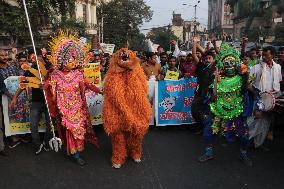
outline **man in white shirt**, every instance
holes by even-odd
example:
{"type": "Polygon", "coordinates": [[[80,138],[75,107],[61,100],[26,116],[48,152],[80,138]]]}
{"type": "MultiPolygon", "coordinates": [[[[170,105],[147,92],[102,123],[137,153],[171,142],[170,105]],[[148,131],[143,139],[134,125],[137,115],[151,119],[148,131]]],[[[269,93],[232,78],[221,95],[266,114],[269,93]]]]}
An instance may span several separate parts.
{"type": "Polygon", "coordinates": [[[161,53],[165,52],[164,48],[162,46],[158,46],[157,48],[157,52],[155,52],[154,45],[152,41],[151,42],[151,38],[153,34],[150,32],[148,34],[147,32],[146,41],[148,49],[149,52],[153,52],[156,53],[157,56],[156,57],[157,63],[161,64],[159,63],[161,62],[160,57],[161,53]]]}
{"type": "MultiPolygon", "coordinates": [[[[276,53],[275,49],[272,47],[267,47],[263,49],[263,62],[260,63],[253,66],[250,71],[250,77],[252,86],[254,89],[255,99],[259,98],[259,93],[267,92],[272,93],[276,96],[280,93],[280,82],[282,81],[281,66],[273,61],[273,59],[276,53]]],[[[270,112],[264,112],[256,107],[254,114],[256,119],[249,125],[249,130],[250,138],[254,138],[255,147],[260,147],[264,141],[267,136],[271,139],[273,139],[273,133],[272,133],[274,117],[270,112]]]]}
{"type": "MultiPolygon", "coordinates": [[[[281,68],[281,66],[273,61],[273,58],[269,60],[265,59],[261,64],[257,64],[251,68],[250,73],[251,78],[253,78],[252,83],[253,86],[261,92],[271,92],[276,93],[280,91],[280,81],[282,81],[281,68]]],[[[269,49],[268,52],[264,52],[266,56],[272,56],[269,49]]]]}

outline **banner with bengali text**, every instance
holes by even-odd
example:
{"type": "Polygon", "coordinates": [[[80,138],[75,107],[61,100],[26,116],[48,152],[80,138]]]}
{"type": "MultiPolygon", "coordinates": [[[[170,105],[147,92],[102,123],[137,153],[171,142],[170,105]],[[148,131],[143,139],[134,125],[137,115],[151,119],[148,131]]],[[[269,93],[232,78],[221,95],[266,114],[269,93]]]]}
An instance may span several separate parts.
{"type": "Polygon", "coordinates": [[[103,123],[102,116],[103,97],[101,94],[97,94],[91,91],[87,91],[86,94],[86,99],[88,108],[90,115],[92,125],[99,125],[103,123]]]}
{"type": "MultiPolygon", "coordinates": [[[[30,102],[31,92],[28,90],[24,90],[19,96],[17,100],[17,103],[14,109],[9,109],[9,104],[10,100],[6,95],[2,95],[2,103],[4,120],[5,130],[5,135],[7,136],[30,133],[30,102]]],[[[11,76],[4,80],[6,87],[9,92],[10,93],[14,95],[16,92],[18,88],[19,82],[19,76],[11,76]]],[[[40,120],[39,127],[39,132],[44,132],[45,130],[45,122],[44,115],[42,115],[42,119],[40,120]]]]}
{"type": "Polygon", "coordinates": [[[180,125],[187,124],[191,124],[195,123],[191,113],[191,106],[194,96],[195,91],[197,86],[197,82],[196,78],[189,78],[183,79],[177,81],[169,80],[165,80],[157,82],[155,89],[156,103],[156,126],[180,125]]]}
{"type": "Polygon", "coordinates": [[[101,87],[101,76],[100,67],[100,63],[89,63],[85,65],[84,70],[84,76],[85,76],[87,81],[92,84],[94,84],[98,87],[101,87]]]}

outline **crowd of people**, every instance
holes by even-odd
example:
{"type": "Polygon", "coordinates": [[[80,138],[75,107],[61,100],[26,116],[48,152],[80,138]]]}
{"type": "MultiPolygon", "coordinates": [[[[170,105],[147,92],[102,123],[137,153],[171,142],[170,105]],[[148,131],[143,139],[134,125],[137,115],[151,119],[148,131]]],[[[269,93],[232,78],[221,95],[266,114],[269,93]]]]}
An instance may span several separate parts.
{"type": "MultiPolygon", "coordinates": [[[[281,103],[278,103],[274,109],[265,109],[262,103],[267,100],[265,94],[271,95],[273,99],[281,98],[283,89],[283,74],[284,47],[279,48],[277,53],[275,47],[269,46],[264,48],[256,47],[246,50],[247,38],[243,38],[241,45],[241,52],[233,52],[232,55],[240,53],[240,63],[235,65],[229,63],[223,67],[218,66],[217,56],[222,56],[219,48],[216,44],[216,40],[213,38],[204,49],[199,44],[199,40],[195,37],[192,42],[193,46],[191,51],[180,51],[175,41],[171,41],[175,47],[175,51],[170,54],[165,53],[162,47],[158,47],[158,53],[149,52],[146,56],[146,61],[142,65],[149,79],[154,74],[157,80],[170,79],[179,79],[189,77],[197,77],[198,83],[198,87],[192,105],[192,113],[196,121],[198,121],[203,128],[203,137],[206,144],[205,154],[198,158],[202,163],[213,158],[212,135],[217,121],[216,116],[217,112],[213,113],[212,104],[217,101],[218,96],[212,85],[219,83],[226,75],[226,68],[228,72],[235,72],[242,77],[242,83],[241,98],[243,102],[242,113],[237,119],[223,119],[224,135],[229,141],[233,141],[231,131],[235,130],[236,134],[240,139],[241,149],[240,158],[245,164],[249,165],[253,164],[247,155],[247,149],[252,141],[254,147],[269,150],[265,144],[265,139],[273,140],[273,134],[275,123],[275,119],[279,113],[283,113],[281,103]],[[168,72],[176,72],[176,78],[169,78],[168,72]]],[[[151,35],[148,35],[148,44],[151,50],[151,35]]],[[[228,90],[235,90],[230,86],[228,82],[228,90]]],[[[223,34],[223,41],[226,41],[226,34],[223,34]]],[[[229,111],[229,108],[224,110],[229,111]]]]}
{"type": "MultiPolygon", "coordinates": [[[[235,135],[240,139],[240,160],[246,165],[252,166],[252,161],[246,153],[250,145],[268,150],[265,146],[265,139],[273,140],[275,125],[276,114],[274,110],[265,108],[265,94],[271,95],[274,99],[281,98],[284,87],[283,75],[284,73],[284,47],[279,48],[278,52],[271,46],[263,48],[257,47],[247,50],[246,46],[248,39],[243,38],[241,46],[241,51],[236,50],[232,45],[226,43],[226,34],[223,35],[222,43],[221,47],[217,47],[216,39],[212,38],[211,42],[205,47],[201,47],[199,38],[195,36],[192,40],[192,49],[185,51],[180,50],[177,42],[173,40],[170,45],[174,46],[174,52],[165,52],[164,48],[160,45],[155,52],[151,38],[151,33],[148,33],[146,40],[148,46],[148,50],[142,53],[139,57],[140,64],[147,79],[164,80],[179,80],[185,78],[196,77],[198,85],[192,104],[192,114],[203,134],[205,146],[205,152],[199,158],[199,162],[205,162],[214,158],[213,141],[213,134],[221,132],[229,142],[235,141],[235,135]]],[[[48,143],[51,136],[50,127],[50,117],[43,91],[44,86],[37,88],[32,88],[32,94],[30,112],[30,125],[32,142],[35,148],[35,154],[40,154],[43,150],[48,151],[50,150],[48,143]],[[38,130],[39,123],[42,113],[45,114],[47,128],[43,140],[41,140],[38,130]]],[[[4,80],[11,76],[30,76],[30,72],[23,70],[21,65],[32,63],[32,68],[38,69],[35,59],[35,52],[31,50],[18,53],[13,49],[13,56],[9,57],[5,50],[0,50],[0,84],[1,94],[7,96],[11,101],[9,108],[14,108],[18,97],[24,89],[19,88],[16,94],[10,94],[5,85],[4,80]]],[[[98,49],[89,50],[89,63],[100,63],[101,69],[102,79],[104,79],[108,72],[112,63],[110,53],[105,53],[98,49]]],[[[48,57],[51,56],[44,47],[36,53],[47,70],[53,70],[52,65],[48,57]]],[[[13,148],[22,142],[29,142],[27,137],[15,135],[9,138],[8,147],[13,148]]],[[[3,128],[3,116],[1,112],[0,133],[0,155],[7,155],[5,150],[3,128]]],[[[78,153],[73,153],[74,148],[70,148],[67,154],[72,154],[80,165],[84,164],[78,153]]],[[[56,82],[60,83],[61,81],[59,77],[51,76],[56,82]]],[[[280,103],[275,109],[282,113],[282,107],[280,103]]],[[[104,93],[99,90],[86,85],[97,93],[104,93]]],[[[79,102],[84,104],[84,97],[79,102]]],[[[71,94],[65,98],[73,98],[71,94]]],[[[72,145],[80,145],[73,141],[72,145]]],[[[81,112],[80,115],[85,113],[81,112]]]]}

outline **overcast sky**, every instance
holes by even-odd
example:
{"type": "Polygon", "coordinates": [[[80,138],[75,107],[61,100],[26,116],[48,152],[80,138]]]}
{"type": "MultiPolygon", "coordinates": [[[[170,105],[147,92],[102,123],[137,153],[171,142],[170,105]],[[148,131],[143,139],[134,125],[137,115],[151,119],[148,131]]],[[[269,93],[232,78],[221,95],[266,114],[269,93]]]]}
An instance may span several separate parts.
{"type": "MultiPolygon", "coordinates": [[[[193,5],[195,5],[196,4],[198,0],[145,0],[146,4],[150,6],[154,12],[153,15],[152,20],[148,23],[144,23],[144,25],[140,27],[142,28],[140,29],[149,29],[153,27],[154,27],[164,26],[170,24],[172,19],[172,14],[173,12],[182,14],[182,18],[185,20],[193,20],[194,16],[194,9],[193,5]],[[187,4],[186,6],[182,4],[187,4]]],[[[207,27],[208,13],[208,0],[200,0],[200,3],[198,4],[197,11],[197,20],[202,24],[207,27]]],[[[149,31],[144,30],[141,32],[145,33],[149,31]]]]}

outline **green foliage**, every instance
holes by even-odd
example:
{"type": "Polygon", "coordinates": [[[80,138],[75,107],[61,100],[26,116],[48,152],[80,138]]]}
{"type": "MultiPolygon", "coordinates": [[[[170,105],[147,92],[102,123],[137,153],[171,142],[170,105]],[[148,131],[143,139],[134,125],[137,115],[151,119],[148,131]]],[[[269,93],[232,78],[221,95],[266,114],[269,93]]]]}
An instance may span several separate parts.
{"type": "Polygon", "coordinates": [[[249,0],[238,0],[240,1],[239,4],[239,17],[244,18],[242,17],[247,17],[253,12],[253,8],[254,8],[252,5],[251,1],[249,0]]]}
{"type": "Polygon", "coordinates": [[[141,52],[145,51],[146,48],[145,35],[141,33],[140,34],[138,30],[137,32],[137,35],[136,35],[131,38],[130,37],[129,44],[130,46],[128,47],[132,50],[141,52]]]}
{"type": "Polygon", "coordinates": [[[170,49],[170,41],[173,40],[178,40],[178,37],[174,35],[172,31],[169,28],[165,27],[159,27],[157,28],[153,28],[151,32],[153,33],[153,42],[162,46],[167,51],[171,50],[170,49]]]}
{"type": "Polygon", "coordinates": [[[87,25],[84,21],[80,19],[71,18],[67,18],[64,20],[54,19],[52,26],[52,31],[54,32],[58,32],[60,30],[67,31],[73,33],[77,33],[81,36],[86,36],[87,34],[86,30],[87,26],[87,25]]]}
{"type": "Polygon", "coordinates": [[[104,41],[107,43],[111,43],[115,44],[117,48],[125,47],[128,41],[130,46],[137,46],[130,43],[136,43],[135,39],[140,39],[141,37],[139,33],[139,26],[145,21],[150,21],[152,17],[152,12],[149,6],[147,6],[144,0],[115,0],[108,3],[102,3],[98,9],[98,13],[100,13],[102,9],[102,14],[99,15],[99,19],[104,18],[104,41]]]}
{"type": "Polygon", "coordinates": [[[0,1],[0,25],[1,25],[0,29],[0,33],[11,36],[11,43],[23,42],[24,40],[25,39],[29,37],[28,32],[27,34],[28,28],[26,22],[26,18],[23,16],[24,14],[23,10],[17,7],[9,5],[3,1],[0,1]]]}
{"type": "MultiPolygon", "coordinates": [[[[74,16],[75,5],[75,1],[73,0],[26,0],[26,3],[29,10],[31,17],[37,18],[34,16],[45,16],[49,18],[54,15],[61,16],[63,20],[70,16],[74,16]]],[[[18,0],[18,2],[20,5],[20,7],[23,7],[22,0],[18,0]]]]}
{"type": "MultiPolygon", "coordinates": [[[[43,27],[49,26],[51,25],[50,21],[55,17],[61,17],[62,23],[68,18],[74,16],[75,4],[75,0],[26,0],[27,7],[32,28],[33,32],[35,38],[38,43],[42,41],[40,33],[43,27]]],[[[0,32],[10,36],[12,40],[16,43],[20,44],[24,44],[29,43],[30,40],[29,33],[22,0],[17,1],[19,6],[13,6],[9,4],[2,0],[0,0],[0,20],[1,18],[0,25],[1,25],[0,32]]]]}

